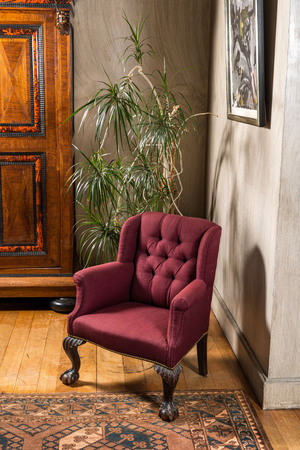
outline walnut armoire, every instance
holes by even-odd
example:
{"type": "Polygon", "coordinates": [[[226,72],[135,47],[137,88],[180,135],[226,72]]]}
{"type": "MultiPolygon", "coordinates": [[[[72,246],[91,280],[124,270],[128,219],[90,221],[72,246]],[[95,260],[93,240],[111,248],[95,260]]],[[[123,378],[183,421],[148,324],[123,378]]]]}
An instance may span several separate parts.
{"type": "Polygon", "coordinates": [[[72,192],[66,193],[66,182],[72,166],[71,131],[71,121],[64,122],[71,113],[71,73],[70,18],[71,0],[0,0],[0,297],[71,297],[75,295],[75,288],[72,277],[73,265],[73,203],[72,192]]]}

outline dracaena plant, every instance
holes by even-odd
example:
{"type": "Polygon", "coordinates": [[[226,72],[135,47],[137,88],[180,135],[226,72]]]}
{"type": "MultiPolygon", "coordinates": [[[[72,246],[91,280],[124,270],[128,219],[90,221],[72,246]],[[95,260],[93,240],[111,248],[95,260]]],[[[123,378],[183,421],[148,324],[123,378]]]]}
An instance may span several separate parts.
{"type": "Polygon", "coordinates": [[[186,99],[180,92],[174,92],[169,86],[165,62],[162,69],[150,74],[144,73],[143,62],[145,55],[153,56],[154,51],[147,38],[141,38],[146,19],[140,19],[132,26],[124,12],[124,18],[129,27],[130,33],[125,39],[125,49],[121,57],[125,65],[131,64],[131,68],[127,75],[114,83],[105,71],[106,80],[102,82],[101,89],[74,113],[84,110],[80,127],[84,125],[87,118],[91,113],[95,126],[95,146],[90,156],[80,149],[75,148],[83,157],[83,162],[77,163],[69,180],[70,186],[75,185],[75,201],[82,207],[83,215],[77,222],[76,230],[79,234],[78,253],[83,265],[87,266],[94,262],[114,260],[117,252],[121,226],[127,218],[135,214],[150,210],[180,213],[179,202],[182,191],[181,175],[183,170],[182,161],[181,142],[188,130],[187,124],[188,120],[203,113],[193,115],[186,99]],[[115,151],[113,155],[105,151],[106,140],[110,134],[114,136],[115,151]]]}

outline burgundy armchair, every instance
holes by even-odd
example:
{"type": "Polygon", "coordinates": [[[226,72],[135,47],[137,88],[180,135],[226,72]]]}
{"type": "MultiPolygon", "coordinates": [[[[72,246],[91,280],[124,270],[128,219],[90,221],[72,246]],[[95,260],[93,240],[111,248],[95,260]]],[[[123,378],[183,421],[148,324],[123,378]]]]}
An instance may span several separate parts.
{"type": "Polygon", "coordinates": [[[61,376],[62,383],[70,385],[79,379],[80,360],[77,348],[87,341],[116,352],[154,362],[154,369],[162,376],[164,393],[164,398],[159,414],[162,419],[169,421],[174,420],[178,414],[178,410],[173,401],[173,395],[182,367],[180,361],[197,342],[199,374],[207,375],[207,335],[212,294],[221,230],[219,226],[207,220],[155,212],[147,212],[128,219],[122,227],[119,246],[117,261],[81,270],[74,275],[77,292],[75,308],[68,318],[68,335],[63,342],[64,348],[72,363],[72,368],[64,372],[61,376]]]}

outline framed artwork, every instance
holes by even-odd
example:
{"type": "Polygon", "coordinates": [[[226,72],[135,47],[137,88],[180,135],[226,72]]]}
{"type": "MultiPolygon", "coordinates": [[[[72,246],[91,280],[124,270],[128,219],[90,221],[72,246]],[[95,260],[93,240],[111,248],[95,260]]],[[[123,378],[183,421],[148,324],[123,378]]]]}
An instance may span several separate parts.
{"type": "Polygon", "coordinates": [[[225,0],[226,22],[226,43],[227,89],[228,119],[239,121],[258,126],[265,126],[264,60],[263,17],[263,0],[225,0]]]}

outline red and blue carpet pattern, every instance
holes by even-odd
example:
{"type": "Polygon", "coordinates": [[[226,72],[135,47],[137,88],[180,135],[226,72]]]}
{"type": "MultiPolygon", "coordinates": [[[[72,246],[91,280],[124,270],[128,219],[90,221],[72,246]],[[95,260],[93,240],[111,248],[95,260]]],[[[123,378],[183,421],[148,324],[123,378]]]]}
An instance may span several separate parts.
{"type": "Polygon", "coordinates": [[[249,402],[241,390],[225,391],[187,391],[175,392],[174,399],[179,408],[180,417],[171,423],[163,422],[157,415],[162,393],[116,394],[111,393],[73,394],[0,394],[0,449],[9,450],[41,450],[48,449],[71,450],[81,449],[90,450],[94,449],[135,450],[147,449],[164,450],[187,450],[191,449],[206,450],[271,450],[270,445],[249,402]]]}

